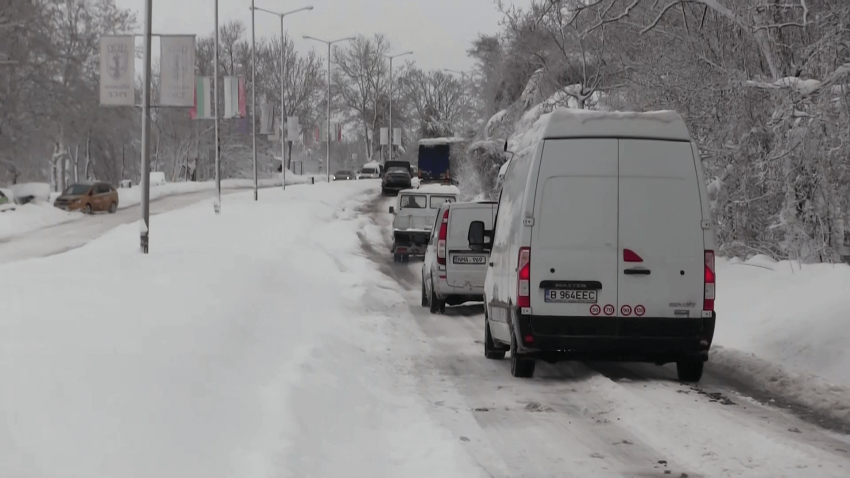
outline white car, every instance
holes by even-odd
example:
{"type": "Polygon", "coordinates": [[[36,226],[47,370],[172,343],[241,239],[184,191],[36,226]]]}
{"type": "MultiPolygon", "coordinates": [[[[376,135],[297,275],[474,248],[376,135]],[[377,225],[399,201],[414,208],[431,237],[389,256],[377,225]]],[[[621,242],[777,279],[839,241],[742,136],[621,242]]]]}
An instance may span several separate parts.
{"type": "Polygon", "coordinates": [[[366,179],[380,179],[380,170],[376,167],[365,167],[357,171],[356,176],[357,180],[366,179]]]}
{"type": "Polygon", "coordinates": [[[391,206],[388,211],[396,216],[393,221],[393,244],[391,248],[395,262],[408,262],[411,255],[418,256],[423,256],[438,212],[445,202],[457,202],[460,195],[459,189],[454,186],[431,185],[417,189],[404,189],[399,192],[397,202],[397,209],[391,206]]]}
{"type": "Polygon", "coordinates": [[[491,229],[495,215],[497,202],[473,202],[471,203],[447,203],[439,210],[426,251],[421,277],[422,283],[422,306],[430,308],[431,313],[444,312],[446,304],[457,305],[470,301],[482,301],[485,281],[489,261],[487,253],[482,250],[473,251],[469,248],[468,233],[470,224],[479,220],[485,228],[491,229]]]}
{"type": "Polygon", "coordinates": [[[713,337],[715,324],[715,239],[710,220],[709,202],[699,155],[682,118],[676,112],[618,113],[564,109],[542,116],[524,139],[506,171],[493,232],[477,222],[469,227],[470,248],[490,249],[491,263],[485,284],[485,357],[500,360],[510,350],[512,376],[532,377],[537,359],[549,361],[599,359],[676,364],[680,381],[699,382],[713,337]],[[492,246],[486,244],[485,237],[492,237],[492,246]]]}

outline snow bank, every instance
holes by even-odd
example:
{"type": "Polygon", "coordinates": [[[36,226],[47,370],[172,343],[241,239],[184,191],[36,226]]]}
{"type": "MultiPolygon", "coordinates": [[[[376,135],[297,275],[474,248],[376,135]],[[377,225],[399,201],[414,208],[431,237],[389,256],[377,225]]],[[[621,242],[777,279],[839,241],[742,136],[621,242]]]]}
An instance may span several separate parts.
{"type": "Polygon", "coordinates": [[[450,138],[444,137],[442,138],[425,138],[419,140],[419,145],[426,146],[451,145],[451,144],[460,143],[467,141],[465,138],[459,137],[452,137],[450,138]]]}
{"type": "Polygon", "coordinates": [[[358,233],[375,233],[375,227],[360,209],[363,199],[378,195],[375,182],[351,182],[265,192],[262,202],[254,202],[251,193],[233,195],[218,217],[205,204],[151,217],[151,254],[138,253],[138,224],[123,225],[86,246],[59,255],[0,266],[0,376],[0,415],[0,476],[20,478],[74,477],[87,478],[125,477],[250,478],[315,476],[426,477],[481,476],[462,450],[460,440],[432,422],[411,378],[411,356],[423,346],[397,328],[399,312],[408,310],[394,283],[363,255],[358,233]]]}
{"type": "Polygon", "coordinates": [[[10,185],[9,187],[17,198],[21,198],[29,196],[33,196],[37,201],[47,201],[50,194],[50,185],[47,183],[18,183],[20,184],[10,185]]]}
{"type": "Polygon", "coordinates": [[[843,265],[813,264],[800,266],[797,262],[776,262],[764,256],[757,256],[745,262],[739,260],[718,261],[717,309],[718,317],[715,342],[724,347],[714,352],[709,367],[721,369],[769,391],[792,398],[798,403],[850,421],[850,296],[850,267],[843,265]]]}
{"type": "Polygon", "coordinates": [[[38,229],[51,226],[78,219],[81,217],[81,213],[74,213],[63,211],[53,207],[52,203],[42,202],[14,206],[16,211],[8,211],[0,214],[0,240],[13,236],[21,234],[38,229]]]}

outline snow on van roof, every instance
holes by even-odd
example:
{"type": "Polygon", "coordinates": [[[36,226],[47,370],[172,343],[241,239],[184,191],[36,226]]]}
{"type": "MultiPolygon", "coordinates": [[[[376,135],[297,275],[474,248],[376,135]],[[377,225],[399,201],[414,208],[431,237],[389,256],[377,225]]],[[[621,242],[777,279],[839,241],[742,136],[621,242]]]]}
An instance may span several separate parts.
{"type": "Polygon", "coordinates": [[[419,140],[419,144],[425,146],[433,146],[449,144],[458,143],[466,141],[466,139],[461,137],[452,137],[450,138],[444,137],[440,138],[427,138],[419,140]]]}
{"type": "Polygon", "coordinates": [[[610,112],[561,108],[543,116],[538,120],[541,124],[542,134],[542,139],[555,138],[588,137],[624,137],[690,141],[691,137],[684,121],[677,112],[670,110],[646,112],[610,112]]]}
{"type": "Polygon", "coordinates": [[[460,195],[460,191],[459,188],[453,185],[432,184],[421,185],[418,189],[407,189],[403,190],[398,194],[433,194],[460,195]]]}

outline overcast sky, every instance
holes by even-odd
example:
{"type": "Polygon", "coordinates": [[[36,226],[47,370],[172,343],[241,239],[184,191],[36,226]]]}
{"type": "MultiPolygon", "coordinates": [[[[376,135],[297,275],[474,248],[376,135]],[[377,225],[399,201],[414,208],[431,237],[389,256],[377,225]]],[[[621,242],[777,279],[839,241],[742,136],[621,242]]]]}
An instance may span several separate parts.
{"type": "MultiPolygon", "coordinates": [[[[383,33],[391,43],[395,53],[413,49],[414,55],[403,58],[415,60],[419,67],[425,69],[469,69],[473,63],[465,54],[472,41],[481,33],[497,33],[501,16],[492,0],[255,0],[255,6],[283,12],[313,4],[314,9],[285,17],[285,27],[288,34],[296,39],[296,48],[303,52],[315,47],[326,57],[326,46],[301,38],[307,35],[329,40],[351,35],[383,33]]],[[[153,33],[183,33],[206,35],[214,30],[214,0],[153,0],[153,33]]],[[[245,23],[248,38],[250,38],[250,0],[219,0],[219,23],[238,19],[245,23]]],[[[279,35],[279,19],[273,15],[257,12],[256,22],[257,38],[279,35]]],[[[144,19],[144,0],[115,0],[118,6],[136,11],[140,29],[144,19]]],[[[152,52],[158,53],[157,41],[152,52]]],[[[519,5],[526,1],[516,0],[519,5]]]]}

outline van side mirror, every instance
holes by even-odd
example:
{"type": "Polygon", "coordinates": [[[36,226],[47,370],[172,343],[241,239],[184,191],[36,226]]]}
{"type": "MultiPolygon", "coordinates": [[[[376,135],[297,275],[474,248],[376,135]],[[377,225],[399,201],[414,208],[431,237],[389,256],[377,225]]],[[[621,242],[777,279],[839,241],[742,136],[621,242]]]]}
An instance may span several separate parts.
{"type": "Polygon", "coordinates": [[[485,246],[488,246],[486,239],[490,235],[489,231],[486,231],[483,221],[474,221],[469,225],[468,236],[469,249],[476,252],[484,252],[490,249],[485,246]]]}
{"type": "Polygon", "coordinates": [[[93,196],[93,190],[89,190],[88,195],[89,196],[93,196]]]}
{"type": "Polygon", "coordinates": [[[389,209],[389,213],[391,214],[395,214],[395,208],[392,206],[390,206],[389,209]]]}

